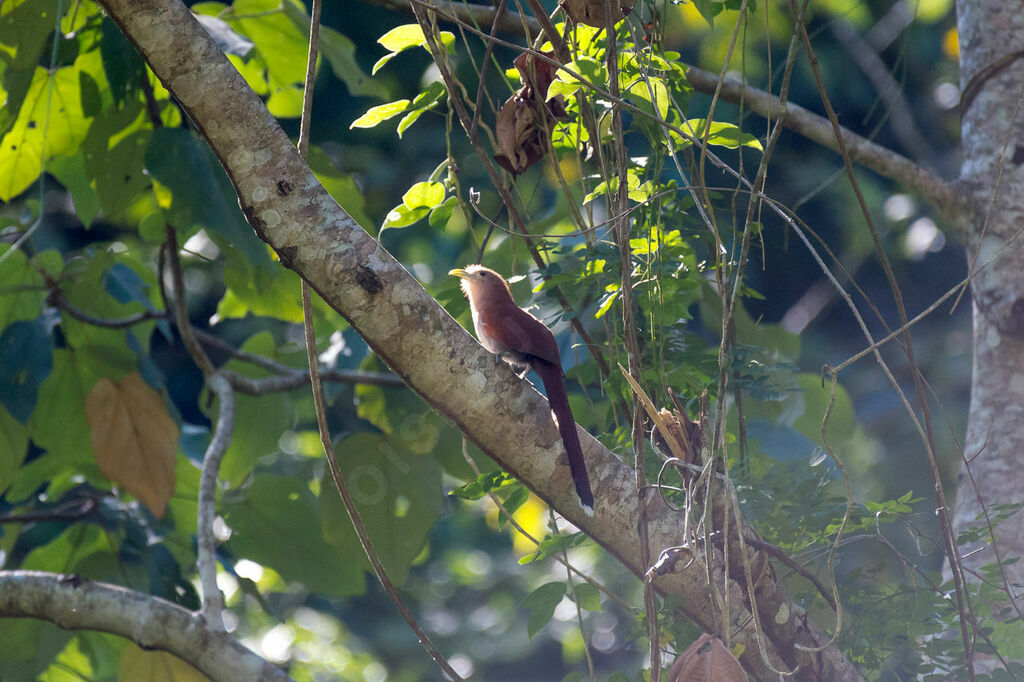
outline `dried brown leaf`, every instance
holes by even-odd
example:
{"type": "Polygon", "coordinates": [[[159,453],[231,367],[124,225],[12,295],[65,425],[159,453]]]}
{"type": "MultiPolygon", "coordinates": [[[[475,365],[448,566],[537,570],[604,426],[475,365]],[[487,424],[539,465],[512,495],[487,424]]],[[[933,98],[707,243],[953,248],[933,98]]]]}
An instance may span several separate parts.
{"type": "Polygon", "coordinates": [[[746,682],[748,678],[741,665],[720,639],[716,635],[704,634],[699,638],[685,651],[677,657],[666,677],[666,682],[746,682]]]}
{"type": "Polygon", "coordinates": [[[134,371],[118,383],[101,378],[86,397],[85,413],[92,432],[92,449],[101,473],[139,499],[158,518],[163,516],[167,503],[174,491],[175,454],[178,446],[179,428],[169,414],[161,395],[146,384],[138,373],[134,371]]]}
{"type": "Polygon", "coordinates": [[[495,128],[498,146],[498,152],[494,158],[500,165],[513,174],[519,174],[543,157],[546,149],[540,130],[536,124],[536,111],[532,105],[520,96],[526,88],[522,88],[506,101],[499,112],[495,128]]]}

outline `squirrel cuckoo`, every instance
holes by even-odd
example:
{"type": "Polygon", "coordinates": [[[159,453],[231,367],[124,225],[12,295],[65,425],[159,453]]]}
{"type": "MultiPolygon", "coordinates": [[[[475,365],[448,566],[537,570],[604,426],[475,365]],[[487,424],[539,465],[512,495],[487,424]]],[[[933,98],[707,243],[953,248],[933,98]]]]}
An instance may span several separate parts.
{"type": "Polygon", "coordinates": [[[452,269],[449,274],[461,278],[461,287],[469,301],[476,334],[485,348],[514,366],[535,371],[542,381],[567,454],[571,473],[581,506],[588,515],[593,514],[593,497],[575,422],[569,406],[558,347],[553,334],[542,322],[516,305],[507,282],[493,270],[479,265],[471,265],[464,269],[452,269]]]}

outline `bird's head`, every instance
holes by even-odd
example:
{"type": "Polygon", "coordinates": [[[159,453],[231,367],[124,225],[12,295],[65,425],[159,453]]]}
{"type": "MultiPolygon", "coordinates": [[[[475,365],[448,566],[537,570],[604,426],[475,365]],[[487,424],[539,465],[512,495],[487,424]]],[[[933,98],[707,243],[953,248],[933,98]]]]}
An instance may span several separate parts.
{"type": "Polygon", "coordinates": [[[508,284],[498,273],[486,267],[479,265],[470,265],[465,268],[450,269],[449,274],[460,278],[462,289],[471,303],[477,303],[485,301],[494,302],[500,302],[506,299],[512,301],[512,296],[508,284]]]}

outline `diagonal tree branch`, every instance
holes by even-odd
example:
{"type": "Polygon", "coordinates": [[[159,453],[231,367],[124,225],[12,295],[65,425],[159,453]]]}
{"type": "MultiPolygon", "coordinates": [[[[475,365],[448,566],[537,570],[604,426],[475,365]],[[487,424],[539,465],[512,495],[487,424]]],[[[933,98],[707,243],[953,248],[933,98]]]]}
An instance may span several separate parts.
{"type": "Polygon", "coordinates": [[[145,649],[157,649],[169,652],[187,661],[214,680],[233,681],[285,682],[292,679],[281,670],[266,661],[224,632],[210,631],[201,615],[165,600],[118,586],[87,580],[74,576],[32,571],[0,571],[0,615],[5,617],[32,618],[51,622],[66,630],[95,630],[125,637],[145,649]]]}
{"type": "MultiPolygon", "coordinates": [[[[501,366],[427,294],[414,278],[334,202],[302,161],[288,137],[184,5],[174,0],[102,0],[103,7],[136,47],[210,143],[234,185],[243,211],[259,236],[274,248],[283,264],[299,273],[366,341],[406,384],[457,425],[467,437],[640,577],[649,568],[641,564],[636,524],[640,512],[630,469],[585,431],[580,432],[598,500],[593,518],[585,517],[574,499],[567,466],[558,463],[563,450],[546,401],[510,369],[501,366]]],[[[824,646],[829,639],[788,596],[780,581],[766,577],[756,588],[768,654],[800,670],[795,679],[860,680],[855,667],[832,645],[814,656],[802,650],[824,646]]],[[[687,615],[708,632],[718,632],[722,621],[708,595],[706,570],[699,560],[653,581],[659,592],[679,598],[687,615]]],[[[675,547],[684,543],[680,518],[658,499],[647,503],[652,548],[675,547]]],[[[745,647],[740,661],[758,679],[774,679],[760,658],[752,630],[744,628],[730,640],[745,647]]],[[[736,598],[728,623],[750,622],[743,598],[736,598]]],[[[737,532],[753,532],[738,519],[737,532]]]]}

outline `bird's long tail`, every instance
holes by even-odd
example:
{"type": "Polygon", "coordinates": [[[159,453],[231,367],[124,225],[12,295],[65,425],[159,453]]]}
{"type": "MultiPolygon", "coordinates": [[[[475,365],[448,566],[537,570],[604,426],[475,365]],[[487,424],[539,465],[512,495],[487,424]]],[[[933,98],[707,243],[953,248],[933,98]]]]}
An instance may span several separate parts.
{"type": "Polygon", "coordinates": [[[554,414],[568,458],[572,478],[582,507],[587,515],[592,515],[594,500],[584,459],[575,421],[572,415],[565,388],[564,377],[561,367],[537,358],[534,363],[534,368],[544,385],[551,409],[554,414]]]}

